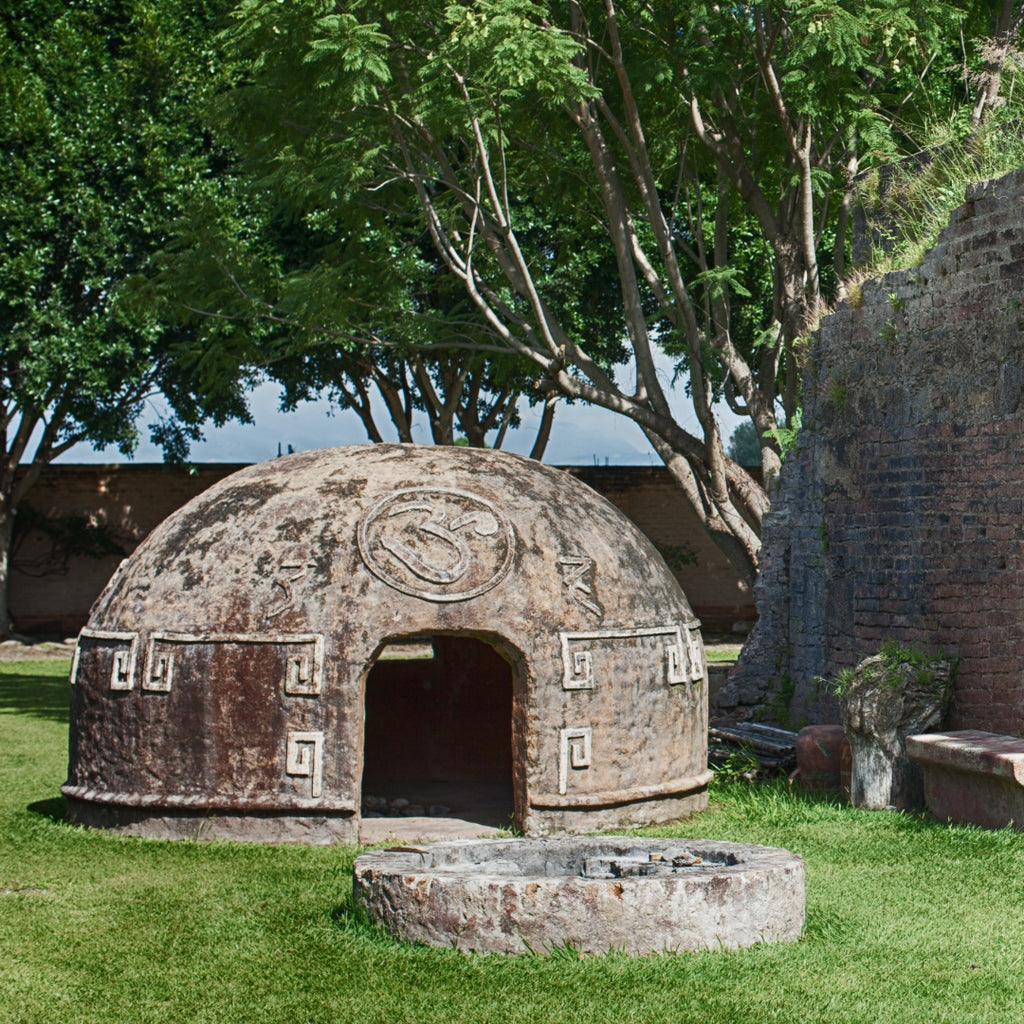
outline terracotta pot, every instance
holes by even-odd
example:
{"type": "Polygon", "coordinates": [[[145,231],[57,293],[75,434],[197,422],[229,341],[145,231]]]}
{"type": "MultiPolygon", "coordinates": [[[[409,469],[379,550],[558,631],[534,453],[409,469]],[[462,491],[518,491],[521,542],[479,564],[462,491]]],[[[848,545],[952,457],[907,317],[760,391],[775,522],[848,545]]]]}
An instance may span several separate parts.
{"type": "Polygon", "coordinates": [[[849,781],[849,744],[842,725],[813,725],[799,731],[796,742],[796,751],[799,783],[802,789],[809,792],[848,793],[849,781]],[[842,770],[844,753],[846,758],[847,774],[845,786],[842,776],[842,770]]]}

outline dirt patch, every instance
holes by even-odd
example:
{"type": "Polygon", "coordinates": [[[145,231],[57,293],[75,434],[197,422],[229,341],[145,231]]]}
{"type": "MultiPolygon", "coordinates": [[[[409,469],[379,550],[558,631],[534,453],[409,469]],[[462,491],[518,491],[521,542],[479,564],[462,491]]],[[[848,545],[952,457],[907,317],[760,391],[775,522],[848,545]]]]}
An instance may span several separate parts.
{"type": "Polygon", "coordinates": [[[0,641],[0,662],[6,662],[30,660],[70,660],[73,656],[75,648],[75,640],[35,640],[26,636],[0,641]]]}

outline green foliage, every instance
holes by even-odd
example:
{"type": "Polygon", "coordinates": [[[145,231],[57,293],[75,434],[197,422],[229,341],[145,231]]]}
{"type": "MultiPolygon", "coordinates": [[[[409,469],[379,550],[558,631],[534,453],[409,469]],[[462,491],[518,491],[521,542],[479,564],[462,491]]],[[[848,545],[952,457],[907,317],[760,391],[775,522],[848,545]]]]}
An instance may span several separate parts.
{"type": "MultiPolygon", "coordinates": [[[[452,89],[452,80],[465,80],[481,113],[483,129],[496,146],[507,145],[505,124],[494,119],[493,91],[509,103],[558,104],[546,63],[564,64],[577,46],[539,26],[541,7],[519,2],[463,8],[441,4],[385,15],[375,4],[356,3],[339,15],[332,4],[311,0],[293,4],[240,3],[223,40],[247,74],[220,97],[217,133],[240,151],[210,193],[199,194],[178,223],[156,282],[138,283],[140,297],[182,325],[185,336],[175,352],[200,393],[215,393],[225,379],[267,377],[281,383],[284,408],[320,394],[360,414],[373,441],[382,437],[369,396],[375,389],[402,440],[412,440],[412,416],[424,413],[435,441],[451,443],[458,431],[473,445],[498,444],[507,426],[518,425],[517,400],[542,401],[546,392],[532,388],[530,368],[505,351],[433,244],[415,188],[395,168],[402,146],[393,143],[396,123],[417,123],[454,140],[465,137],[465,104],[452,89]],[[395,48],[392,40],[418,31],[438,46],[395,48]]],[[[548,301],[571,321],[596,325],[604,308],[607,273],[597,272],[587,247],[568,246],[550,237],[549,212],[532,193],[513,197],[525,237],[544,251],[548,301]]],[[[429,183],[447,228],[460,215],[456,195],[429,183]]],[[[609,337],[600,360],[621,359],[621,342],[609,337]]],[[[474,256],[481,269],[491,262],[482,248],[474,256]]]]}
{"type": "MultiPolygon", "coordinates": [[[[883,642],[878,651],[879,671],[872,674],[872,682],[882,689],[894,689],[902,685],[904,676],[901,670],[905,665],[915,668],[915,680],[920,685],[926,684],[932,677],[931,665],[946,658],[941,651],[924,648],[914,644],[904,644],[892,638],[883,642]]],[[[817,679],[818,684],[824,684],[829,692],[839,698],[843,697],[859,677],[858,669],[850,667],[838,671],[831,680],[817,679]]]]}
{"type": "Polygon", "coordinates": [[[796,690],[796,681],[789,672],[783,672],[776,681],[776,686],[769,705],[769,720],[783,725],[790,728],[799,728],[793,720],[793,711],[791,707],[796,690]]]}
{"type": "Polygon", "coordinates": [[[840,669],[831,681],[823,680],[827,685],[829,691],[836,697],[841,697],[846,693],[857,678],[855,669],[851,668],[840,669]]]}
{"type": "Polygon", "coordinates": [[[742,645],[741,644],[723,646],[719,645],[710,646],[705,648],[705,658],[708,664],[733,663],[737,660],[742,645]]]}
{"type": "Polygon", "coordinates": [[[204,100],[224,83],[224,70],[212,40],[222,1],[80,0],[64,3],[33,0],[5,6],[0,14],[0,140],[5,158],[0,167],[0,412],[4,425],[0,480],[0,635],[7,631],[6,587],[12,517],[41,467],[79,442],[116,446],[127,456],[137,446],[139,421],[148,400],[162,389],[175,406],[171,418],[153,431],[169,456],[183,457],[207,415],[217,422],[245,412],[238,375],[223,379],[216,390],[198,397],[173,355],[181,333],[126,285],[131,278],[152,269],[152,258],[194,192],[208,192],[221,158],[200,116],[204,100]]]}
{"type": "Polygon", "coordinates": [[[917,266],[936,241],[954,209],[963,203],[968,184],[1003,175],[1024,166],[1024,134],[1021,129],[1024,99],[1014,99],[992,114],[977,131],[970,132],[966,123],[930,125],[922,129],[921,151],[914,157],[887,168],[884,176],[875,175],[860,183],[858,199],[867,215],[868,228],[874,239],[869,262],[856,273],[858,278],[878,276],[886,272],[917,266]]]}
{"type": "Polygon", "coordinates": [[[741,744],[737,749],[730,750],[726,756],[711,764],[714,775],[711,792],[716,793],[722,784],[746,781],[756,778],[761,768],[760,762],[751,747],[741,744]]]}
{"type": "Polygon", "coordinates": [[[797,445],[799,432],[802,426],[802,410],[798,409],[787,426],[777,428],[767,432],[767,436],[771,437],[778,443],[780,450],[780,458],[784,459],[786,455],[794,451],[797,445]]]}
{"type": "Polygon", "coordinates": [[[162,324],[119,299],[124,279],[142,268],[165,234],[168,219],[207,164],[204,133],[190,105],[216,74],[202,36],[210,30],[216,5],[164,4],[135,0],[123,3],[32,4],[11,6],[0,19],[0,132],[6,157],[0,169],[0,216],[5,242],[0,261],[0,397],[14,428],[6,436],[17,461],[27,449],[27,435],[37,423],[47,424],[38,455],[43,462],[78,440],[117,445],[127,454],[137,442],[136,418],[158,382],[162,324]]]}
{"type": "Polygon", "coordinates": [[[761,459],[761,448],[756,429],[752,422],[743,421],[735,428],[730,438],[727,451],[730,458],[743,466],[759,466],[761,459]]]}
{"type": "Polygon", "coordinates": [[[200,196],[169,251],[160,297],[209,315],[185,319],[187,359],[204,388],[240,371],[273,374],[286,385],[286,401],[322,385],[343,406],[365,409],[367,382],[390,389],[389,408],[437,410],[410,361],[415,355],[440,395],[463,370],[453,351],[486,357],[476,379],[489,415],[506,391],[595,402],[639,422],[665,456],[691,459],[705,497],[724,506],[705,518],[722,548],[752,580],[766,495],[752,485],[732,487],[711,421],[718,398],[751,415],[762,435],[766,481],[778,471],[778,453],[794,436],[805,342],[841,273],[849,176],[856,169],[883,162],[906,146],[896,124],[953,87],[963,10],[937,0],[907,6],[894,0],[808,0],[741,5],[611,5],[589,0],[563,8],[522,0],[405,5],[358,0],[341,10],[326,0],[245,0],[236,9],[224,43],[239,74],[219,103],[225,133],[241,155],[226,189],[200,196]],[[691,434],[677,418],[656,371],[653,346],[661,346],[687,384],[700,428],[691,434]],[[635,355],[636,381],[616,381],[613,369],[635,355]]]}
{"type": "Polygon", "coordinates": [[[879,651],[883,666],[889,671],[893,671],[902,665],[910,665],[916,667],[924,666],[942,656],[941,652],[932,651],[922,648],[915,644],[902,644],[898,641],[890,639],[883,642],[879,651]]]}
{"type": "Polygon", "coordinates": [[[835,408],[840,413],[844,412],[846,408],[849,396],[848,387],[844,381],[836,378],[830,380],[828,388],[828,400],[835,408]]]}
{"type": "Polygon", "coordinates": [[[658,543],[654,545],[670,569],[678,570],[686,566],[696,566],[698,562],[698,555],[694,548],[686,543],[679,544],[658,543]]]}
{"type": "Polygon", "coordinates": [[[900,685],[899,669],[903,666],[910,666],[915,670],[914,679],[918,685],[926,685],[932,680],[932,667],[937,661],[947,660],[941,651],[922,648],[914,644],[904,645],[894,640],[886,640],[881,646],[879,652],[885,676],[881,682],[881,686],[896,687],[900,685]]]}

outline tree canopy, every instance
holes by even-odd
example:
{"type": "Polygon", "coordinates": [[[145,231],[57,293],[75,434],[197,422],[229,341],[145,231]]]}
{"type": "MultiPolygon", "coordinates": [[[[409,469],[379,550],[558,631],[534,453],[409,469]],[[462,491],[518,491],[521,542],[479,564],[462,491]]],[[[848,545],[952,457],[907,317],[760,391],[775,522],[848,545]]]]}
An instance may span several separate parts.
{"type": "MultiPolygon", "coordinates": [[[[147,398],[174,379],[167,328],[152,313],[122,299],[122,284],[142,269],[166,238],[168,225],[198,177],[211,172],[209,138],[195,108],[196,98],[213,86],[220,72],[212,48],[218,4],[139,0],[25,0],[0,12],[0,137],[5,158],[0,167],[0,406],[4,445],[0,476],[0,593],[6,593],[7,558],[13,513],[43,466],[76,443],[115,444],[126,454],[137,444],[137,420],[147,398]]],[[[240,387],[221,390],[216,408],[182,407],[195,425],[209,410],[220,418],[242,411],[240,387]]],[[[5,600],[0,607],[0,632],[8,629],[5,600]]],[[[164,423],[163,440],[173,441],[177,432],[164,423]]]]}
{"type": "MultiPolygon", "coordinates": [[[[867,164],[892,158],[902,143],[895,125],[916,103],[929,68],[949,68],[962,12],[937,0],[907,6],[894,0],[804,0],[741,5],[490,0],[472,3],[426,2],[413,9],[393,3],[243,0],[236,10],[228,47],[247,72],[227,97],[231,129],[257,178],[294,222],[324,235],[316,271],[284,278],[293,293],[273,296],[258,315],[319,324],[321,295],[331,292],[330,322],[339,336],[428,353],[442,346],[519,356],[541,394],[586,400],[638,422],[714,537],[748,580],[756,570],[766,493],[726,455],[713,407],[723,397],[752,418],[769,481],[779,469],[778,430],[797,413],[801,348],[843,271],[852,175],[867,164]],[[659,378],[654,355],[658,346],[675,359],[699,427],[691,431],[659,378]],[[473,324],[456,341],[422,295],[441,269],[462,325],[473,324]],[[636,370],[629,383],[617,381],[613,368],[627,354],[636,370]]],[[[259,302],[259,289],[244,286],[246,301],[259,302]]]]}

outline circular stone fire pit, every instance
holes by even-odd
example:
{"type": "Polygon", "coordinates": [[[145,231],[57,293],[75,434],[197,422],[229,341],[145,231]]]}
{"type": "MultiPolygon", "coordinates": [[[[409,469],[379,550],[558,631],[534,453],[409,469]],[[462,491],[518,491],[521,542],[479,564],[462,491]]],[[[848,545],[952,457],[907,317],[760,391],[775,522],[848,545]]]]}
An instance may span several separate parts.
{"type": "Polygon", "coordinates": [[[465,951],[519,953],[548,950],[566,942],[583,952],[603,953],[613,948],[635,953],[745,947],[759,942],[792,941],[800,936],[804,920],[804,870],[802,858],[781,849],[715,841],[616,837],[574,838],[469,840],[377,850],[355,859],[353,892],[370,916],[398,937],[440,946],[454,946],[465,951]]]}

